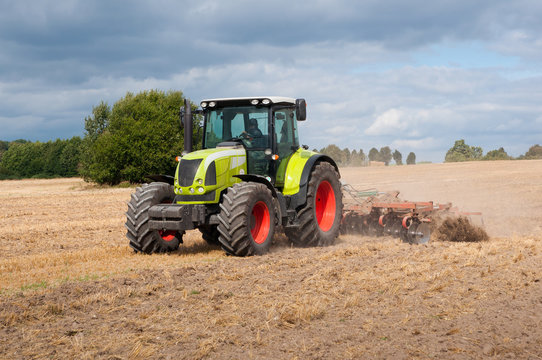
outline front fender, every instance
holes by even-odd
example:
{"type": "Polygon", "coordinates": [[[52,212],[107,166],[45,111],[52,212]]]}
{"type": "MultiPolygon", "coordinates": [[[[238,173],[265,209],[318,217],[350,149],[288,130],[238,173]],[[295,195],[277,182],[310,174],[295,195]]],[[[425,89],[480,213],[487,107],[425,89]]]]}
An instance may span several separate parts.
{"type": "Polygon", "coordinates": [[[169,175],[155,174],[151,175],[146,175],[145,178],[152,180],[155,182],[159,182],[166,183],[170,185],[174,185],[174,177],[169,175]]]}
{"type": "Polygon", "coordinates": [[[277,193],[275,188],[271,183],[270,181],[266,179],[266,177],[259,175],[249,174],[245,174],[243,175],[235,175],[232,177],[238,178],[244,182],[255,182],[263,184],[267,186],[271,191],[274,197],[277,197],[277,193]]]}
{"type": "Polygon", "coordinates": [[[269,188],[272,193],[273,197],[277,200],[278,204],[278,216],[277,220],[280,219],[281,223],[285,222],[287,219],[287,213],[286,202],[284,196],[276,190],[276,189],[273,185],[266,177],[260,175],[248,174],[243,175],[234,175],[234,177],[239,179],[245,182],[254,182],[264,184],[268,188],[269,188]]]}

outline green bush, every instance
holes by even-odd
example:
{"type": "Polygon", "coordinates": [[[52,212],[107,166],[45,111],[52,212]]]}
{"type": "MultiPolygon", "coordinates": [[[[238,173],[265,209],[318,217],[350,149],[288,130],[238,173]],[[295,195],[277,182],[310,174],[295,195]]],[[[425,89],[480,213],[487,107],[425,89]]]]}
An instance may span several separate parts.
{"type": "Polygon", "coordinates": [[[537,144],[529,148],[529,150],[525,153],[524,158],[527,159],[542,159],[542,146],[541,146],[537,144]]]}
{"type": "Polygon", "coordinates": [[[481,147],[476,147],[467,145],[463,139],[459,140],[456,140],[454,146],[447,151],[445,158],[445,162],[455,162],[468,161],[481,160],[483,156],[483,151],[481,147]]]}
{"type": "Polygon", "coordinates": [[[484,157],[483,160],[510,160],[511,158],[506,152],[503,147],[502,147],[497,150],[492,150],[487,153],[484,157]]]}
{"type": "MultiPolygon", "coordinates": [[[[123,181],[134,183],[145,182],[145,175],[156,174],[166,174],[173,175],[176,165],[175,156],[180,155],[183,149],[183,131],[179,127],[179,110],[184,101],[181,91],[166,92],[155,90],[141,92],[136,95],[129,93],[123,98],[116,102],[111,109],[103,102],[93,109],[93,115],[85,120],[86,135],[84,141],[81,173],[86,180],[90,180],[102,184],[117,184],[123,181]]],[[[194,118],[194,145],[199,145],[201,136],[198,126],[200,119],[194,118]]]]}

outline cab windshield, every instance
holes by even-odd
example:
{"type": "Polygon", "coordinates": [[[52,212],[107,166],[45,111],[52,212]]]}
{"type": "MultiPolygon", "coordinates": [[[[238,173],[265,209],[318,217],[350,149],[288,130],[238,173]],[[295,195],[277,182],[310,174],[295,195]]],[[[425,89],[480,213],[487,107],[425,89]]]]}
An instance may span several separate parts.
{"type": "Polygon", "coordinates": [[[215,148],[220,142],[240,140],[248,149],[257,150],[261,150],[270,147],[268,115],[269,109],[265,107],[246,106],[244,107],[227,107],[209,110],[206,117],[204,144],[203,148],[215,148]]]}

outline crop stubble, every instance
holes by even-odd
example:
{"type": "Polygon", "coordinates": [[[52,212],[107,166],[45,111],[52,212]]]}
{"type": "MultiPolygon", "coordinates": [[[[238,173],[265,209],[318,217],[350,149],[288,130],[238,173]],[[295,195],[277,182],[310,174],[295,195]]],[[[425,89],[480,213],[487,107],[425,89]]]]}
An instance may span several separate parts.
{"type": "Polygon", "coordinates": [[[126,244],[123,225],[126,202],[132,189],[103,188],[87,185],[79,179],[0,181],[0,339],[0,358],[46,357],[51,358],[169,358],[305,358],[414,357],[479,358],[493,355],[515,358],[539,358],[542,351],[542,228],[542,186],[538,178],[542,170],[542,161],[505,161],[457,164],[437,164],[380,168],[342,169],[343,179],[358,187],[401,191],[403,199],[451,201],[464,210],[482,210],[490,240],[483,243],[432,242],[421,246],[406,245],[393,238],[342,236],[334,247],[310,249],[291,249],[283,237],[277,236],[277,246],[265,257],[240,258],[226,257],[219,248],[207,246],[197,231],[188,233],[179,251],[169,255],[135,255],[126,244]]]}

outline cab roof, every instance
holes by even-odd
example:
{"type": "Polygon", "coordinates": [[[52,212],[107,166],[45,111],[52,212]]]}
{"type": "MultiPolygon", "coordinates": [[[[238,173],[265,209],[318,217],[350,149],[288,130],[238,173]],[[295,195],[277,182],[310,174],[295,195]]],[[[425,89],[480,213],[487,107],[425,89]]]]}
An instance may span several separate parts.
{"type": "Polygon", "coordinates": [[[261,105],[263,100],[267,99],[271,103],[262,105],[279,104],[284,104],[295,105],[297,101],[293,98],[276,96],[255,96],[253,97],[243,97],[225,98],[205,99],[200,102],[200,104],[205,104],[207,105],[212,102],[216,102],[216,106],[232,106],[251,105],[252,100],[258,100],[258,105],[261,105]]]}

